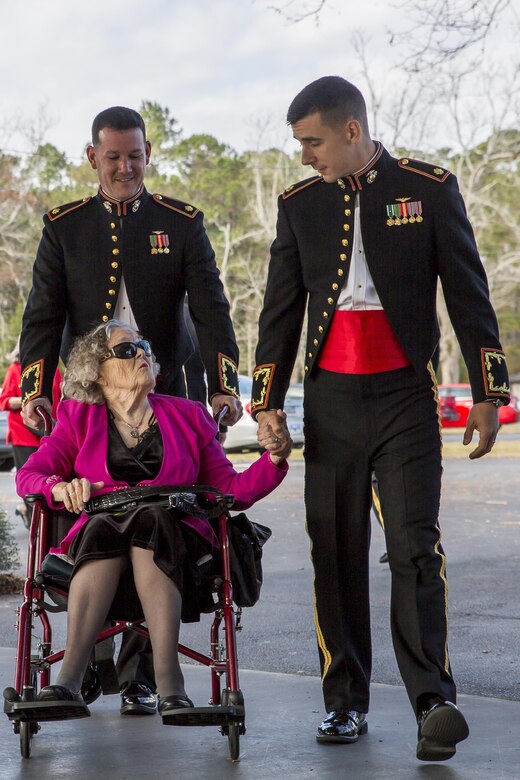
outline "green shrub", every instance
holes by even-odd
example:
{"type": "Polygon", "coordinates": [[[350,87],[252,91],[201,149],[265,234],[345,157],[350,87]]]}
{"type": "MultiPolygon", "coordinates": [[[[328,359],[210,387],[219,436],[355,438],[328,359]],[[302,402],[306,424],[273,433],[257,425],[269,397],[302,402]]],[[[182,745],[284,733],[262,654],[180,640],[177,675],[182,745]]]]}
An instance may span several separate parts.
{"type": "Polygon", "coordinates": [[[5,571],[9,571],[19,566],[19,550],[13,535],[13,525],[9,522],[6,511],[0,508],[0,572],[5,571]]]}

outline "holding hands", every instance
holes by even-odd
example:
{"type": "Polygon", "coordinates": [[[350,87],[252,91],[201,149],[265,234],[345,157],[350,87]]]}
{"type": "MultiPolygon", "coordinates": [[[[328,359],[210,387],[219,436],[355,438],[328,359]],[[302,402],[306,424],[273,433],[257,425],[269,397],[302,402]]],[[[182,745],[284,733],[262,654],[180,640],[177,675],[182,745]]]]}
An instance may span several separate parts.
{"type": "Polygon", "coordinates": [[[289,433],[286,422],[286,414],[282,409],[259,412],[258,417],[258,429],[257,440],[261,447],[267,450],[270,454],[270,458],[273,464],[277,465],[288,456],[292,448],[292,440],[289,433]]]}

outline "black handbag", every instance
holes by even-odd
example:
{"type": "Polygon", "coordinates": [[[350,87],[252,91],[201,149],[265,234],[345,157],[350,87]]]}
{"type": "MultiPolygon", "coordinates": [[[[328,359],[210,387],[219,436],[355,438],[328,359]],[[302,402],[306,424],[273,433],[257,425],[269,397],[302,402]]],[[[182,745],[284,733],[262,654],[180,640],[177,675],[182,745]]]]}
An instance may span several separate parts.
{"type": "Polygon", "coordinates": [[[230,518],[229,525],[229,546],[233,599],[238,607],[251,607],[258,601],[263,580],[262,563],[262,547],[272,534],[272,530],[261,524],[250,521],[243,512],[230,518]]]}

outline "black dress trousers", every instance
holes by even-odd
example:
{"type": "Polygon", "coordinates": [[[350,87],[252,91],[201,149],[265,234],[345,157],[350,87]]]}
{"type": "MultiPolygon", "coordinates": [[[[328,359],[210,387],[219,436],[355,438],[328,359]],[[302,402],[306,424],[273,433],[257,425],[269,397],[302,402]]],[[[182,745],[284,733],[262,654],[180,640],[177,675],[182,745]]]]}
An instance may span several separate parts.
{"type": "Polygon", "coordinates": [[[315,619],[326,711],[346,708],[368,713],[371,655],[368,561],[370,533],[371,475],[373,470],[378,478],[391,576],[391,631],[397,662],[413,708],[417,711],[417,699],[423,693],[435,693],[454,703],[456,694],[449,663],[447,640],[447,580],[438,519],[441,481],[441,438],[438,400],[433,372],[426,368],[420,377],[412,366],[384,373],[360,375],[341,374],[318,369],[307,379],[304,399],[306,476],[305,493],[308,532],[315,575],[315,619]]]}

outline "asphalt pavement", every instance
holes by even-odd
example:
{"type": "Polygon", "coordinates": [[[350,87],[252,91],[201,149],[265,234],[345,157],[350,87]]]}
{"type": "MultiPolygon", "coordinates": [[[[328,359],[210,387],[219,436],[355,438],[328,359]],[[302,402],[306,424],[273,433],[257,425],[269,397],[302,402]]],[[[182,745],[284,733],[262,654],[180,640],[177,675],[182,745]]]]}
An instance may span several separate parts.
{"type": "MultiPolygon", "coordinates": [[[[308,542],[304,529],[302,495],[303,465],[295,461],[285,482],[276,493],[249,511],[248,516],[272,527],[274,535],[264,549],[264,583],[261,600],[253,609],[244,611],[244,629],[238,636],[242,688],[245,694],[248,732],[241,740],[241,762],[230,763],[226,742],[216,728],[164,728],[157,717],[129,719],[119,717],[117,696],[105,697],[93,705],[91,719],[44,725],[33,741],[33,758],[21,760],[17,740],[6,717],[0,728],[0,778],[90,778],[102,774],[116,779],[157,777],[167,772],[169,777],[212,778],[349,778],[353,780],[416,778],[439,780],[520,779],[520,670],[518,664],[518,576],[520,553],[518,508],[520,489],[518,460],[490,458],[478,462],[446,460],[441,518],[450,587],[450,655],[460,694],[459,703],[469,722],[471,734],[449,763],[427,764],[415,760],[416,727],[393,657],[388,626],[389,568],[377,562],[385,547],[381,529],[374,523],[371,557],[371,590],[374,667],[369,732],[354,745],[318,745],[313,736],[323,714],[312,614],[312,575],[308,558],[308,542]]],[[[16,633],[12,626],[18,597],[0,597],[0,685],[12,684],[16,633]]],[[[188,691],[198,704],[204,704],[210,695],[207,669],[186,665],[188,691]]],[[[205,650],[209,647],[208,623],[183,627],[183,641],[205,650]]],[[[0,473],[0,502],[14,518],[15,497],[10,474],[0,473]]],[[[16,535],[24,548],[27,534],[17,519],[16,535]]],[[[61,616],[56,633],[59,642],[65,628],[61,616]]]]}

